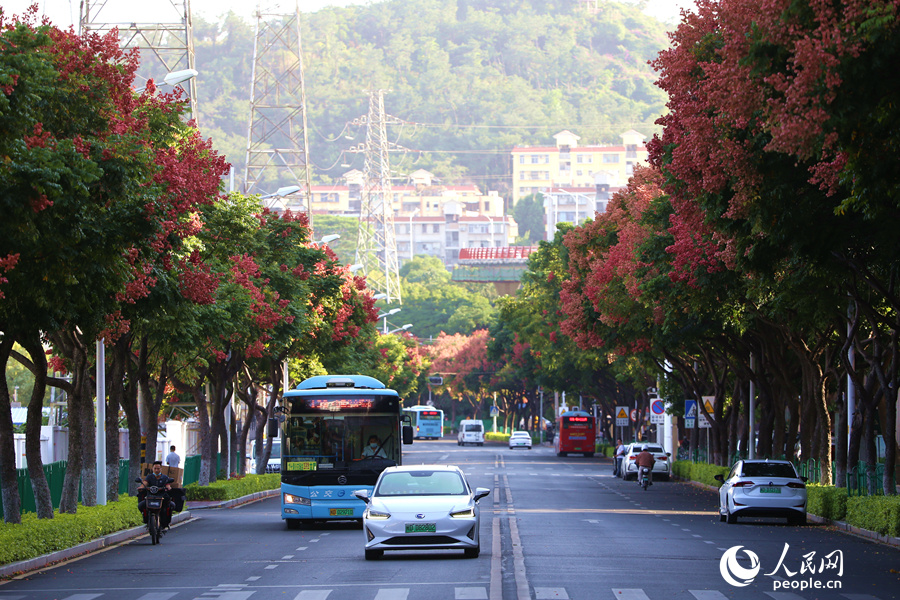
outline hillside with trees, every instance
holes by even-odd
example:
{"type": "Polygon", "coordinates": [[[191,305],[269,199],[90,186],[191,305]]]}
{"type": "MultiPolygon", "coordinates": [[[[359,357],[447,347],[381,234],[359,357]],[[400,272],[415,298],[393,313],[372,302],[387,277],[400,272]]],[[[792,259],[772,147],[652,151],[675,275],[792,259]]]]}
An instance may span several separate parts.
{"type": "MultiPolygon", "coordinates": [[[[654,84],[655,76],[648,63],[668,44],[663,25],[631,5],[608,1],[594,12],[573,1],[469,0],[392,0],[301,14],[310,155],[315,183],[337,182],[350,168],[363,169],[363,155],[347,151],[365,140],[365,127],[348,125],[368,112],[367,90],[385,90],[385,111],[404,122],[389,128],[389,138],[411,152],[391,154],[392,169],[399,177],[422,167],[447,184],[472,183],[504,194],[509,188],[509,150],[515,145],[547,145],[553,134],[565,128],[578,132],[584,144],[619,143],[619,133],[634,128],[649,136],[659,130],[653,123],[664,111],[665,96],[654,84]]],[[[255,25],[231,13],[215,24],[196,17],[194,30],[201,129],[235,168],[236,188],[241,189],[244,174],[255,25]]]]}

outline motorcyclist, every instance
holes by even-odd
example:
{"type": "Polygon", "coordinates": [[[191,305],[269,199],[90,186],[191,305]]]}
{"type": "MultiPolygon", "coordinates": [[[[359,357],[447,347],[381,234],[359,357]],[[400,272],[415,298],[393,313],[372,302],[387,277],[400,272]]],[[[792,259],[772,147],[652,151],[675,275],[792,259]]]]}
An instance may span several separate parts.
{"type": "Polygon", "coordinates": [[[144,523],[147,519],[147,514],[145,510],[146,504],[146,496],[148,489],[152,486],[156,486],[162,488],[166,491],[165,495],[168,503],[163,505],[163,510],[160,510],[160,527],[164,528],[169,525],[175,505],[171,500],[170,492],[172,479],[161,473],[162,465],[161,461],[155,461],[152,465],[151,472],[146,475],[138,489],[138,507],[144,515],[144,523]]]}
{"type": "Polygon", "coordinates": [[[652,486],[652,470],[655,463],[655,458],[649,451],[649,446],[645,444],[641,447],[641,451],[636,458],[636,465],[638,469],[637,481],[640,486],[644,470],[646,470],[649,482],[652,486]]]}

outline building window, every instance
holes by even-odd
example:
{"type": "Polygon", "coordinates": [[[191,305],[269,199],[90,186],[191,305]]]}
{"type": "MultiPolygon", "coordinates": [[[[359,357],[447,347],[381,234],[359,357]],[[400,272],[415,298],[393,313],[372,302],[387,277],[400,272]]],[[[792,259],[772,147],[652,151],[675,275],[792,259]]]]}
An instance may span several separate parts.
{"type": "Polygon", "coordinates": [[[531,163],[534,164],[538,164],[540,160],[540,155],[531,155],[531,163]]]}
{"type": "Polygon", "coordinates": [[[525,164],[526,162],[526,154],[525,156],[524,154],[519,156],[519,164],[525,164]]]}
{"type": "Polygon", "coordinates": [[[620,162],[618,154],[603,154],[603,163],[608,164],[616,164],[620,162]]]}

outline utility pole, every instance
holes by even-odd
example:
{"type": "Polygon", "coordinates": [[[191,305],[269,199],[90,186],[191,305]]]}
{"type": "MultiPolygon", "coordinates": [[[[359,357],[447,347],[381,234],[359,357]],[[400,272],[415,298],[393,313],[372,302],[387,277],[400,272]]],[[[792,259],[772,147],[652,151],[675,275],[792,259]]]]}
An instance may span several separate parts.
{"type": "MultiPolygon", "coordinates": [[[[141,72],[146,75],[144,79],[153,78],[158,85],[168,73],[188,69],[195,70],[195,63],[190,0],[147,0],[137,4],[123,0],[80,0],[79,30],[82,34],[91,32],[103,35],[117,28],[121,47],[125,49],[139,48],[141,58],[141,72]],[[131,18],[126,22],[109,21],[112,10],[106,7],[116,4],[128,7],[131,18]],[[142,22],[138,16],[152,16],[151,22],[142,22]]],[[[188,95],[190,112],[187,117],[199,122],[197,102],[197,78],[193,77],[181,86],[188,95]]]]}
{"type": "Polygon", "coordinates": [[[401,124],[401,120],[386,114],[384,110],[384,90],[369,91],[369,110],[367,116],[354,120],[351,124],[366,125],[366,141],[364,145],[353,147],[349,152],[365,152],[364,180],[355,262],[362,265],[368,287],[384,295],[388,304],[395,301],[402,305],[399,281],[399,270],[393,216],[389,151],[406,151],[406,149],[388,141],[386,129],[388,124],[401,124]]]}
{"type": "Polygon", "coordinates": [[[274,13],[259,3],[256,12],[257,19],[252,72],[246,167],[244,189],[244,194],[269,194],[282,187],[290,185],[299,186],[309,223],[312,228],[311,180],[308,144],[306,102],[301,45],[299,10],[295,2],[293,14],[274,13]]]}

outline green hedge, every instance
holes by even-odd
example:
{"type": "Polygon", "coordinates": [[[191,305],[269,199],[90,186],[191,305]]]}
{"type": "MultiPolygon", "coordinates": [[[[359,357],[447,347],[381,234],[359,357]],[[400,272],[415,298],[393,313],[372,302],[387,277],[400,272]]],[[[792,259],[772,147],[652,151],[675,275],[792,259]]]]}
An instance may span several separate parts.
{"type": "Polygon", "coordinates": [[[222,501],[234,499],[255,493],[279,488],[281,484],[280,473],[259,475],[253,474],[238,478],[226,479],[219,480],[207,486],[199,486],[196,482],[184,487],[187,500],[203,500],[222,501]]]}
{"type": "Polygon", "coordinates": [[[900,496],[856,496],[846,499],[846,523],[867,530],[894,537],[900,537],[900,496]]]}
{"type": "Polygon", "coordinates": [[[35,513],[22,514],[22,524],[10,524],[0,521],[0,565],[34,558],[52,552],[67,549],[118,531],[141,525],[142,519],[137,507],[137,499],[123,494],[118,501],[103,506],[85,507],[79,504],[76,514],[62,514],[55,512],[53,519],[38,519],[35,513]]]}
{"type": "Polygon", "coordinates": [[[721,466],[683,460],[677,460],[673,462],[672,471],[675,476],[682,479],[697,481],[712,486],[718,486],[721,484],[713,478],[716,474],[726,475],[731,468],[721,466]]]}
{"type": "Polygon", "coordinates": [[[846,518],[848,496],[846,488],[837,488],[833,486],[825,486],[818,484],[807,484],[807,511],[812,514],[834,521],[842,521],[846,518]]]}
{"type": "Polygon", "coordinates": [[[493,432],[485,432],[485,441],[508,442],[510,435],[509,433],[493,432]]]}

